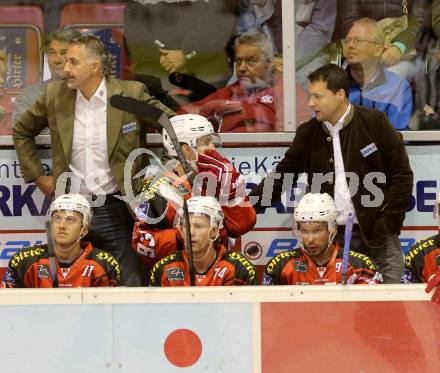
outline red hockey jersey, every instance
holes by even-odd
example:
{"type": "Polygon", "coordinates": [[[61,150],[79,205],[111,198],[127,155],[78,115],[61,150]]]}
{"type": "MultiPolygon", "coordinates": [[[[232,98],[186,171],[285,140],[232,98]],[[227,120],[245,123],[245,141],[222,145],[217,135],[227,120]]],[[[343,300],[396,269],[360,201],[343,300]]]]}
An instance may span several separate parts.
{"type": "MultiPolygon", "coordinates": [[[[120,280],[121,274],[121,269],[116,259],[110,254],[93,247],[90,243],[84,243],[82,252],[78,258],[67,267],[61,266],[57,264],[57,274],[59,287],[98,287],[117,286],[120,280]]],[[[22,249],[11,258],[6,272],[0,285],[0,287],[9,288],[53,288],[47,244],[22,249]]]]}
{"type": "MultiPolygon", "coordinates": [[[[215,261],[205,274],[195,274],[195,286],[222,286],[245,285],[256,285],[256,271],[254,266],[240,253],[226,250],[225,245],[219,245],[218,250],[217,257],[215,261]]],[[[191,286],[188,261],[186,250],[179,250],[156,263],[152,270],[150,280],[150,286],[163,286],[167,287],[174,286],[191,286]]]]}
{"type": "MultiPolygon", "coordinates": [[[[190,199],[192,190],[186,179],[180,178],[175,173],[168,173],[164,176],[156,180],[152,178],[146,180],[143,187],[143,192],[146,196],[142,214],[151,218],[155,218],[155,223],[150,220],[148,224],[141,221],[136,222],[134,227],[132,239],[132,249],[135,250],[142,262],[150,269],[157,261],[174,252],[181,243],[182,239],[180,231],[174,227],[176,215],[176,205],[168,199],[158,193],[159,188],[164,187],[172,187],[178,189],[179,193],[186,199],[190,199]]],[[[252,229],[256,221],[256,212],[250,204],[245,205],[241,204],[234,206],[222,206],[224,214],[224,230],[220,233],[220,237],[224,239],[228,236],[236,237],[246,233],[252,229]]]]}
{"type": "Polygon", "coordinates": [[[415,243],[409,250],[405,258],[405,271],[403,279],[403,283],[427,283],[432,275],[438,270],[440,269],[440,233],[424,240],[421,240],[415,243]]]}
{"type": "MultiPolygon", "coordinates": [[[[317,265],[310,256],[303,248],[296,249],[280,253],[271,260],[266,266],[263,276],[263,285],[315,285],[338,284],[342,282],[342,274],[343,252],[338,245],[334,245],[331,257],[326,266],[321,267],[317,265]]],[[[382,282],[382,278],[381,274],[377,272],[377,268],[370,258],[362,254],[350,250],[348,267],[347,268],[347,284],[373,284],[382,282]]]]}

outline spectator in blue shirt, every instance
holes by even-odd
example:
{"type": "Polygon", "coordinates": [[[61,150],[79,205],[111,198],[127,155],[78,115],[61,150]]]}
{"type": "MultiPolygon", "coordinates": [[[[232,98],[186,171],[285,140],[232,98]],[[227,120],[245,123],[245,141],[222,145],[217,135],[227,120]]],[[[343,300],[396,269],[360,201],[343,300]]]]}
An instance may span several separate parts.
{"type": "Polygon", "coordinates": [[[350,86],[349,98],[350,102],[369,108],[375,108],[386,113],[390,121],[397,130],[407,130],[412,111],[412,93],[408,82],[391,71],[384,69],[381,63],[381,56],[384,50],[383,34],[377,26],[375,21],[367,18],[363,18],[354,22],[343,42],[344,55],[351,81],[350,86]]]}

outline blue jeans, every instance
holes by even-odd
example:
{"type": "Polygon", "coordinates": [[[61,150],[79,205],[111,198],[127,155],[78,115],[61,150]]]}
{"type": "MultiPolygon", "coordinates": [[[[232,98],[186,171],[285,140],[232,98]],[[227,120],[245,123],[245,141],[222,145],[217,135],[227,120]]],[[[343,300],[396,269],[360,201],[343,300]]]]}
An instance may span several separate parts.
{"type": "MultiPolygon", "coordinates": [[[[383,276],[383,282],[387,284],[394,283],[400,283],[404,267],[404,259],[398,235],[394,234],[388,233],[386,237],[386,241],[384,246],[379,248],[369,248],[362,239],[359,229],[353,227],[352,238],[350,248],[354,251],[367,255],[377,264],[378,270],[383,276]]],[[[344,230],[342,225],[338,230],[335,241],[339,243],[341,247],[344,247],[344,230]]]]}
{"type": "Polygon", "coordinates": [[[124,202],[111,196],[107,196],[105,204],[99,207],[93,207],[93,216],[91,230],[84,239],[91,242],[93,246],[110,253],[116,258],[121,266],[122,270],[121,286],[129,286],[133,287],[142,285],[141,274],[141,264],[136,254],[131,248],[131,240],[134,223],[133,219],[127,207],[124,202]]]}

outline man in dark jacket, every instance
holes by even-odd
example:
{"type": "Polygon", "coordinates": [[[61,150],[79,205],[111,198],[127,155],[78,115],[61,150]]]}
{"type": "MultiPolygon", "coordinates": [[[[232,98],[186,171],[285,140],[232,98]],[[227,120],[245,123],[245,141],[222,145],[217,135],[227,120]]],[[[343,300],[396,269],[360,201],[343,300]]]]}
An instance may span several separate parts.
{"type": "Polygon", "coordinates": [[[348,100],[349,80],[345,71],[337,66],[329,64],[317,69],[309,75],[310,106],[317,116],[299,127],[293,142],[274,173],[264,180],[252,191],[250,200],[258,211],[280,197],[281,193],[292,185],[283,185],[283,180],[293,180],[294,184],[301,173],[307,173],[308,184],[312,192],[328,193],[334,197],[339,214],[337,220],[339,226],[337,238],[343,245],[343,235],[347,221],[352,215],[354,223],[352,247],[369,256],[377,263],[386,283],[399,283],[403,270],[403,259],[398,235],[404,219],[413,184],[413,176],[401,134],[394,129],[384,113],[350,104],[348,100]],[[259,197],[257,202],[252,196],[259,197]],[[286,174],[293,175],[293,179],[286,174]]]}

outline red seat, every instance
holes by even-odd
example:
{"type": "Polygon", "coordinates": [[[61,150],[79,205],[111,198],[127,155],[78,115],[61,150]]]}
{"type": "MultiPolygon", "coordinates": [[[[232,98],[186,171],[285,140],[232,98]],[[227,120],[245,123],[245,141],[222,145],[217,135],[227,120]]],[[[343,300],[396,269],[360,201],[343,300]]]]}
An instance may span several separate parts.
{"type": "Polygon", "coordinates": [[[73,28],[85,34],[93,34],[99,37],[106,45],[113,57],[112,70],[112,75],[119,77],[129,77],[128,73],[125,69],[129,62],[124,46],[124,12],[126,4],[122,3],[79,3],[77,4],[69,4],[64,7],[61,13],[60,22],[60,28],[73,28]]]}
{"type": "Polygon", "coordinates": [[[0,49],[9,54],[9,77],[7,87],[17,89],[21,89],[27,86],[37,83],[41,79],[42,67],[42,55],[41,51],[42,39],[42,34],[44,30],[43,13],[39,7],[35,6],[16,6],[0,5],[0,49]]]}
{"type": "Polygon", "coordinates": [[[11,117],[13,102],[22,89],[40,81],[42,74],[43,62],[41,49],[42,43],[42,34],[44,29],[43,14],[42,10],[36,6],[0,5],[0,49],[7,54],[8,58],[7,80],[5,86],[6,90],[6,94],[0,97],[1,114],[0,119],[0,135],[9,135],[11,132],[11,117]]]}
{"type": "Polygon", "coordinates": [[[124,24],[124,11],[126,3],[99,3],[95,4],[91,3],[79,3],[77,4],[69,4],[64,7],[61,14],[60,23],[60,28],[63,28],[67,26],[72,27],[83,27],[87,25],[95,27],[101,25],[119,27],[123,28],[124,24]]]}

